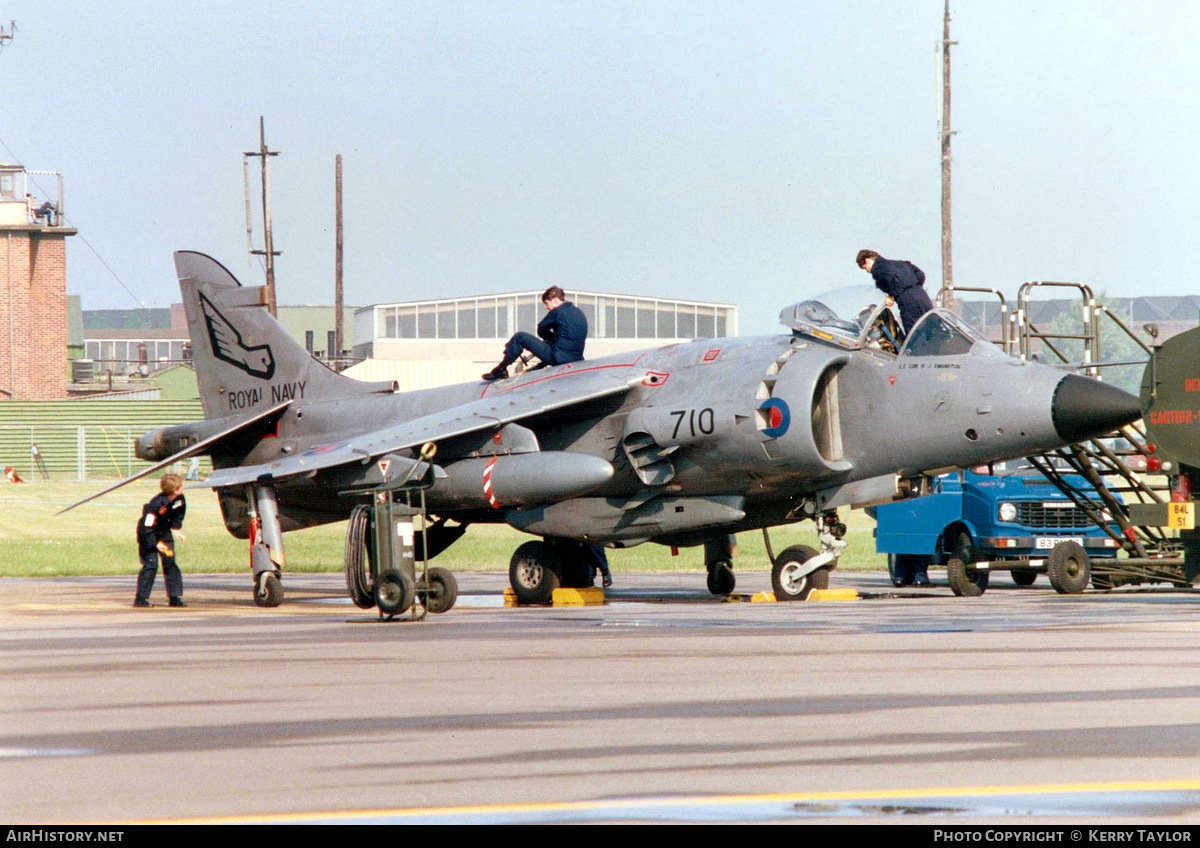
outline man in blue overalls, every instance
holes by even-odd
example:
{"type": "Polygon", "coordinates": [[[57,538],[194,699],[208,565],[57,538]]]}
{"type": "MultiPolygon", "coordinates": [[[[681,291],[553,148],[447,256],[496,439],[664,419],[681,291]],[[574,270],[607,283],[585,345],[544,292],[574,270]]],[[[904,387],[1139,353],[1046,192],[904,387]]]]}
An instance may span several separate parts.
{"type": "Polygon", "coordinates": [[[496,367],[482,375],[482,380],[493,381],[506,377],[508,368],[521,354],[523,350],[528,350],[540,359],[544,365],[558,365],[582,360],[588,329],[586,316],[574,305],[565,301],[565,293],[559,286],[552,286],[543,293],[542,301],[548,311],[537,327],[537,337],[527,332],[519,332],[512,336],[505,347],[503,359],[496,367]]]}
{"type": "Polygon", "coordinates": [[[182,576],[176,561],[174,531],[181,541],[185,538],[181,528],[186,512],[186,501],[183,495],[184,481],[179,475],[168,473],[160,479],[160,493],[144,506],[137,527],[138,550],[142,568],[138,576],[134,607],[151,607],[150,596],[158,568],[160,557],[170,606],[184,608],[182,576]]]}
{"type": "Polygon", "coordinates": [[[859,250],[856,259],[856,264],[871,274],[877,288],[886,294],[885,302],[887,306],[898,305],[905,334],[910,333],[913,326],[920,317],[934,307],[923,287],[925,276],[923,271],[907,260],[889,260],[882,257],[874,250],[859,250]]]}

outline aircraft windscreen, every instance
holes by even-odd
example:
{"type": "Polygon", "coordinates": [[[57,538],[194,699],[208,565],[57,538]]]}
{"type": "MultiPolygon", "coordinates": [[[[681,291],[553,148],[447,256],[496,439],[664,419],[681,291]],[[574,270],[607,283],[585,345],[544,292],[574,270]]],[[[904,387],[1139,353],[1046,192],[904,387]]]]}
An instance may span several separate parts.
{"type": "Polygon", "coordinates": [[[977,342],[985,341],[984,349],[994,349],[983,338],[952,315],[935,309],[921,317],[906,340],[900,356],[949,356],[967,354],[974,348],[977,342]]]}

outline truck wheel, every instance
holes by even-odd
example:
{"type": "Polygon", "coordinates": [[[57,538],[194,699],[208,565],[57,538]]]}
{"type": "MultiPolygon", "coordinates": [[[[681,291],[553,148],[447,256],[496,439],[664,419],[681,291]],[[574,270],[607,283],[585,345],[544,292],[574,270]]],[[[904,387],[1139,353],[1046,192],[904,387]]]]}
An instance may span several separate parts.
{"type": "Polygon", "coordinates": [[[1019,586],[1027,587],[1033,585],[1037,577],[1037,572],[1030,569],[1012,569],[1010,573],[1014,583],[1019,586]]]}
{"type": "Polygon", "coordinates": [[[963,531],[958,533],[955,542],[954,551],[946,561],[948,582],[955,595],[961,597],[977,597],[985,593],[989,580],[989,570],[975,568],[972,563],[970,553],[972,540],[968,532],[963,531]]]}
{"type": "Polygon", "coordinates": [[[1067,541],[1057,544],[1051,551],[1047,559],[1047,571],[1051,584],[1057,592],[1064,594],[1076,594],[1083,591],[1090,579],[1090,559],[1084,548],[1079,543],[1067,541]]]}
{"type": "Polygon", "coordinates": [[[961,597],[979,597],[986,591],[989,579],[989,571],[975,568],[972,564],[965,561],[958,554],[947,559],[946,567],[949,584],[955,595],[961,597]]]}

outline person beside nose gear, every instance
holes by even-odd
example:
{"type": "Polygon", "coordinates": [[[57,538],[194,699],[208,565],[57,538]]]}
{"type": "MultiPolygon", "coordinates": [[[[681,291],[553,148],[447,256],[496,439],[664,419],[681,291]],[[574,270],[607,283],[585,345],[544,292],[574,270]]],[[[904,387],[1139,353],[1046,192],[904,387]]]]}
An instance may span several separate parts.
{"type": "Polygon", "coordinates": [[[537,326],[537,336],[526,332],[519,332],[513,335],[505,346],[503,358],[497,366],[482,375],[484,381],[498,380],[507,376],[508,367],[520,357],[523,351],[528,351],[541,360],[542,366],[559,365],[582,360],[588,329],[587,319],[583,312],[573,304],[565,301],[565,292],[559,286],[552,286],[543,293],[542,301],[548,311],[537,326]]]}

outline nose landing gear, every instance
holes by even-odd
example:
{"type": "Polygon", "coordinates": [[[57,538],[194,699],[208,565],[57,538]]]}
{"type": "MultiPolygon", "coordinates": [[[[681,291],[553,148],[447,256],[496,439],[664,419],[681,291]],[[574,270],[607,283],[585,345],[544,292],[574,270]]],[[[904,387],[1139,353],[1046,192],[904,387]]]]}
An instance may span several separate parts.
{"type": "Polygon", "coordinates": [[[772,587],[777,601],[805,601],[814,589],[827,589],[829,582],[829,573],[836,567],[838,558],[848,543],[843,539],[848,529],[839,520],[835,510],[823,512],[817,519],[821,553],[806,545],[797,545],[786,548],[778,557],[773,555],[767,529],[763,530],[767,552],[772,560],[772,587]]]}

